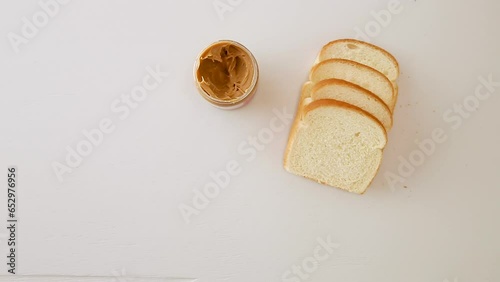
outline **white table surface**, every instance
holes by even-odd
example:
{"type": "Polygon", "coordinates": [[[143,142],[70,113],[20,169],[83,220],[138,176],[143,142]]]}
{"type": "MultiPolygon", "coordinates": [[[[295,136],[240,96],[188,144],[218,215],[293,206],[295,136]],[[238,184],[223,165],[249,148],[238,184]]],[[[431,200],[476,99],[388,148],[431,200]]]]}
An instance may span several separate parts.
{"type": "MultiPolygon", "coordinates": [[[[338,247],[308,274],[307,281],[385,282],[500,281],[500,96],[500,86],[493,87],[491,96],[481,101],[473,97],[482,77],[500,81],[499,1],[488,0],[468,1],[401,1],[402,12],[393,14],[388,24],[373,32],[370,41],[391,51],[401,63],[400,94],[381,170],[366,195],[360,196],[323,186],[285,172],[281,165],[288,136],[288,126],[257,152],[254,160],[238,152],[238,145],[268,127],[276,109],[294,113],[301,86],[320,48],[330,40],[356,36],[355,29],[373,26],[374,14],[387,9],[388,1],[301,1],[297,0],[255,1],[220,0],[231,8],[219,17],[212,0],[74,1],[60,6],[59,12],[14,52],[8,33],[21,34],[24,16],[29,19],[41,9],[37,1],[0,1],[0,100],[0,167],[5,171],[0,179],[4,192],[0,193],[0,221],[7,222],[6,168],[12,164],[18,167],[18,275],[58,275],[107,276],[123,282],[126,276],[197,278],[199,282],[226,281],[306,281],[286,272],[308,260],[322,239],[330,238],[338,247]],[[206,103],[194,89],[192,65],[201,48],[218,39],[235,39],[248,47],[258,59],[261,72],[258,92],[250,105],[235,111],[222,111],[206,103]],[[241,174],[231,177],[231,183],[187,224],[179,210],[179,204],[191,204],[194,189],[201,190],[211,179],[208,173],[220,171],[233,159],[240,165],[241,174]],[[104,118],[110,118],[116,128],[60,182],[52,167],[54,162],[64,163],[68,145],[73,148],[84,138],[81,131],[95,129],[104,118]],[[170,73],[123,121],[110,108],[114,100],[141,84],[148,66],[170,73]],[[386,175],[397,172],[402,160],[418,155],[415,140],[428,140],[440,127],[447,138],[403,181],[392,185],[386,175]],[[465,101],[480,104],[464,118],[446,112],[465,101]]],[[[7,256],[7,230],[2,227],[1,242],[2,257],[7,256]]],[[[5,260],[0,268],[1,275],[8,275],[5,260]]]]}

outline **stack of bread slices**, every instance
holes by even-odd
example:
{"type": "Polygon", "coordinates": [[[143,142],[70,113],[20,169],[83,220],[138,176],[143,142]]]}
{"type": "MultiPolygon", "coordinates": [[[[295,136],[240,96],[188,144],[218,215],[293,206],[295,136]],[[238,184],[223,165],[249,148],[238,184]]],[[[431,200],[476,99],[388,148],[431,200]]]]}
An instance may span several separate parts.
{"type": "Polygon", "coordinates": [[[399,67],[395,58],[388,52],[372,44],[352,39],[344,39],[331,42],[323,47],[315,64],[310,71],[309,80],[303,85],[295,120],[292,126],[285,154],[284,166],[287,171],[316,181],[320,183],[343,189],[353,193],[363,194],[369,186],[376,174],[381,163],[383,150],[387,142],[387,132],[392,128],[392,117],[398,95],[397,79],[399,75],[399,67]]]}

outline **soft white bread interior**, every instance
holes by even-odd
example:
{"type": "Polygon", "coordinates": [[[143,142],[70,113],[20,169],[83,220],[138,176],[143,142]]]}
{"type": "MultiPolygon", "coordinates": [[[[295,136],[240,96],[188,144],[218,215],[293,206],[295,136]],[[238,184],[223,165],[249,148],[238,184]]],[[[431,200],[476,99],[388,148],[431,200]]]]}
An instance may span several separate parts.
{"type": "Polygon", "coordinates": [[[348,104],[330,99],[314,101],[305,106],[302,117],[296,120],[292,128],[287,148],[285,154],[284,166],[286,170],[294,174],[309,178],[318,182],[359,194],[364,193],[373,179],[380,165],[382,157],[382,151],[386,144],[387,138],[385,129],[375,118],[358,108],[348,104]]]}
{"type": "Polygon", "coordinates": [[[399,66],[397,61],[390,53],[379,47],[369,43],[353,39],[339,39],[341,40],[336,40],[329,43],[324,46],[321,51],[318,60],[321,61],[337,58],[355,61],[373,68],[387,76],[394,85],[399,75],[399,66]]]}
{"type": "Polygon", "coordinates": [[[333,78],[347,81],[357,85],[371,92],[377,96],[388,106],[392,113],[395,105],[396,99],[393,86],[391,82],[386,76],[374,69],[365,65],[352,61],[341,59],[329,59],[324,61],[323,61],[313,67],[310,73],[310,81],[317,83],[323,80],[333,78]]]}
{"type": "Polygon", "coordinates": [[[374,116],[377,120],[379,120],[388,132],[392,127],[392,115],[390,110],[381,99],[369,91],[359,86],[343,80],[333,79],[329,79],[318,82],[310,91],[311,100],[332,99],[350,104],[359,108],[374,116]]]}

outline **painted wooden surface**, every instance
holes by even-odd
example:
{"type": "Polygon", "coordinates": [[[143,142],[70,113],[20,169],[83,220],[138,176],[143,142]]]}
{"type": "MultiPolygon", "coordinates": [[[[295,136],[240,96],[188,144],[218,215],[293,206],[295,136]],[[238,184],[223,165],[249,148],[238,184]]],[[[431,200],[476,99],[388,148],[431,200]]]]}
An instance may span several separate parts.
{"type": "MultiPolygon", "coordinates": [[[[197,282],[232,281],[343,281],[426,282],[460,281],[491,282],[500,280],[500,216],[498,168],[500,161],[500,87],[500,38],[498,34],[500,2],[491,0],[467,1],[388,1],[210,0],[72,1],[43,9],[37,0],[0,1],[0,114],[0,168],[18,166],[18,190],[16,272],[21,275],[43,275],[31,280],[2,276],[0,281],[70,281],[48,275],[104,276],[120,282],[129,277],[175,277],[198,278],[197,282]],[[288,174],[282,167],[284,149],[301,87],[321,47],[333,39],[361,36],[391,51],[400,62],[399,96],[381,170],[366,194],[359,197],[288,174]],[[249,105],[234,111],[223,111],[212,107],[197,94],[192,73],[194,59],[204,47],[218,39],[234,39],[252,50],[260,65],[259,91],[249,105]],[[53,167],[65,164],[72,172],[63,173],[61,183],[53,167]],[[25,22],[37,23],[36,32],[25,22]],[[53,14],[44,23],[46,10],[53,14]],[[188,223],[182,212],[191,212],[188,223]]],[[[0,228],[0,274],[7,275],[8,229],[0,228]]],[[[7,223],[7,191],[0,192],[0,225],[7,223]]],[[[0,174],[1,186],[6,188],[7,174],[0,174]]]]}

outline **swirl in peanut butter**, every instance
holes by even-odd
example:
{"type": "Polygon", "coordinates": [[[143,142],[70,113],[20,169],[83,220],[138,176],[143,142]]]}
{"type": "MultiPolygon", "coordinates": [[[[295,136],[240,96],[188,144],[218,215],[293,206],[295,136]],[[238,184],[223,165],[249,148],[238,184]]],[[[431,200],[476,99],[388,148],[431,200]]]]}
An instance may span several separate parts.
{"type": "Polygon", "coordinates": [[[245,94],[252,85],[254,73],[254,67],[252,63],[251,55],[241,48],[228,42],[222,42],[211,46],[201,55],[199,65],[197,72],[197,79],[200,86],[207,94],[217,99],[224,100],[233,100],[238,98],[245,94]]]}

